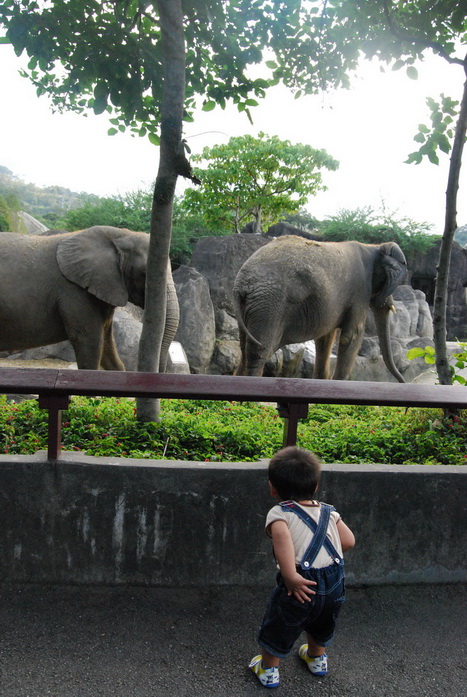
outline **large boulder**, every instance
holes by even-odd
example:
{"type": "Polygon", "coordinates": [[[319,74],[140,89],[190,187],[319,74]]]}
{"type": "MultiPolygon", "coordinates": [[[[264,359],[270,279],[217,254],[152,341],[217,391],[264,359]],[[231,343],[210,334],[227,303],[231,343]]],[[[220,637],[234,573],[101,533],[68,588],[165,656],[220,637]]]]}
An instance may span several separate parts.
{"type": "Polygon", "coordinates": [[[216,338],[214,310],[208,283],[205,277],[194,268],[186,266],[181,266],[172,274],[179,301],[180,311],[180,318],[178,330],[175,338],[184,348],[192,373],[206,373],[208,369],[214,349],[216,338]]]}
{"type": "MultiPolygon", "coordinates": [[[[467,298],[466,294],[467,278],[467,250],[454,241],[452,245],[448,283],[448,292],[446,322],[448,340],[464,340],[467,336],[467,298]]],[[[433,309],[435,286],[440,247],[440,241],[438,241],[425,252],[417,254],[410,262],[409,271],[411,286],[424,292],[426,299],[431,310],[433,309]]]]}
{"type": "Polygon", "coordinates": [[[212,301],[215,311],[224,310],[234,317],[232,298],[232,291],[235,278],[243,263],[258,249],[271,241],[262,236],[249,234],[234,234],[226,236],[205,238],[200,240],[195,247],[190,263],[190,267],[194,268],[207,280],[212,301]]]}

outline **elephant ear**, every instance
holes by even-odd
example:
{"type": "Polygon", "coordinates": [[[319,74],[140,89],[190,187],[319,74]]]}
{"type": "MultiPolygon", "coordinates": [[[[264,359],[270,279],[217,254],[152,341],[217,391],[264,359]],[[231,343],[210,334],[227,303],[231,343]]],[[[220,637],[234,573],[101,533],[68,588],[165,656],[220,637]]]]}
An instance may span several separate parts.
{"type": "Polygon", "coordinates": [[[130,232],[104,226],[96,226],[73,234],[60,242],[57,249],[57,261],[62,274],[70,281],[85,289],[100,300],[113,306],[125,306],[128,300],[128,293],[122,272],[123,256],[132,246],[132,240],[128,238],[130,232]]]}
{"type": "Polygon", "coordinates": [[[374,307],[379,308],[385,305],[387,299],[406,276],[407,270],[407,265],[405,257],[399,246],[395,242],[381,244],[378,249],[373,270],[372,283],[372,295],[370,304],[374,307]]]}

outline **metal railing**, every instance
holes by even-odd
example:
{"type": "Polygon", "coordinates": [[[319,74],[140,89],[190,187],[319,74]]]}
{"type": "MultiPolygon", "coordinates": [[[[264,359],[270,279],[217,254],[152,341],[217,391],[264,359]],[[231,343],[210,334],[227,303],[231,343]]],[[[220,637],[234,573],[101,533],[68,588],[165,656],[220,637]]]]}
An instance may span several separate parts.
{"type": "Polygon", "coordinates": [[[58,460],[61,444],[61,412],[67,409],[72,395],[93,396],[139,397],[269,402],[276,403],[280,415],[284,420],[284,445],[291,445],[296,443],[298,421],[307,416],[309,404],[353,404],[357,405],[438,407],[451,410],[467,408],[467,388],[459,385],[451,386],[349,381],[335,381],[294,378],[276,378],[208,375],[156,374],[151,373],[21,368],[0,368],[0,393],[38,395],[40,408],[48,410],[48,460],[58,460]]]}

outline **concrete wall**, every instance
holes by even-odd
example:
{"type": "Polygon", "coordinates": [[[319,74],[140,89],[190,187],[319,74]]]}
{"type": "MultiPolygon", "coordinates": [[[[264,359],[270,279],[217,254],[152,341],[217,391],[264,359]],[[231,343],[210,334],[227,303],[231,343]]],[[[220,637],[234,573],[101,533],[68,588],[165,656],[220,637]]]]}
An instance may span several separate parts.
{"type": "MultiPolygon", "coordinates": [[[[193,463],[82,457],[69,452],[54,466],[47,462],[44,452],[33,457],[0,455],[0,581],[96,584],[194,585],[207,584],[271,584],[275,575],[270,546],[263,532],[264,516],[272,503],[266,487],[267,463],[193,463]]],[[[357,547],[347,555],[347,576],[349,585],[360,584],[458,582],[467,580],[467,467],[368,466],[330,465],[324,467],[319,498],[335,505],[357,536],[357,547]]]]}

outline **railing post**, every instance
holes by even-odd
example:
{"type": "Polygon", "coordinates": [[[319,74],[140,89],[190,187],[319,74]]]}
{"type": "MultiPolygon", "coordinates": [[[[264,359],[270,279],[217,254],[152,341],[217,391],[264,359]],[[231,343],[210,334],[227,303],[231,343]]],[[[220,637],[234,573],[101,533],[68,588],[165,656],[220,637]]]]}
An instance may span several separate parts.
{"type": "Polygon", "coordinates": [[[277,409],[279,414],[284,420],[283,443],[283,447],[296,444],[297,434],[298,420],[304,418],[308,415],[308,404],[304,403],[288,402],[282,402],[277,404],[277,409]]]}
{"type": "Polygon", "coordinates": [[[58,395],[50,393],[44,393],[39,395],[39,408],[48,410],[48,447],[47,454],[48,460],[57,460],[61,446],[61,411],[65,410],[69,407],[70,399],[69,395],[58,395]]]}

